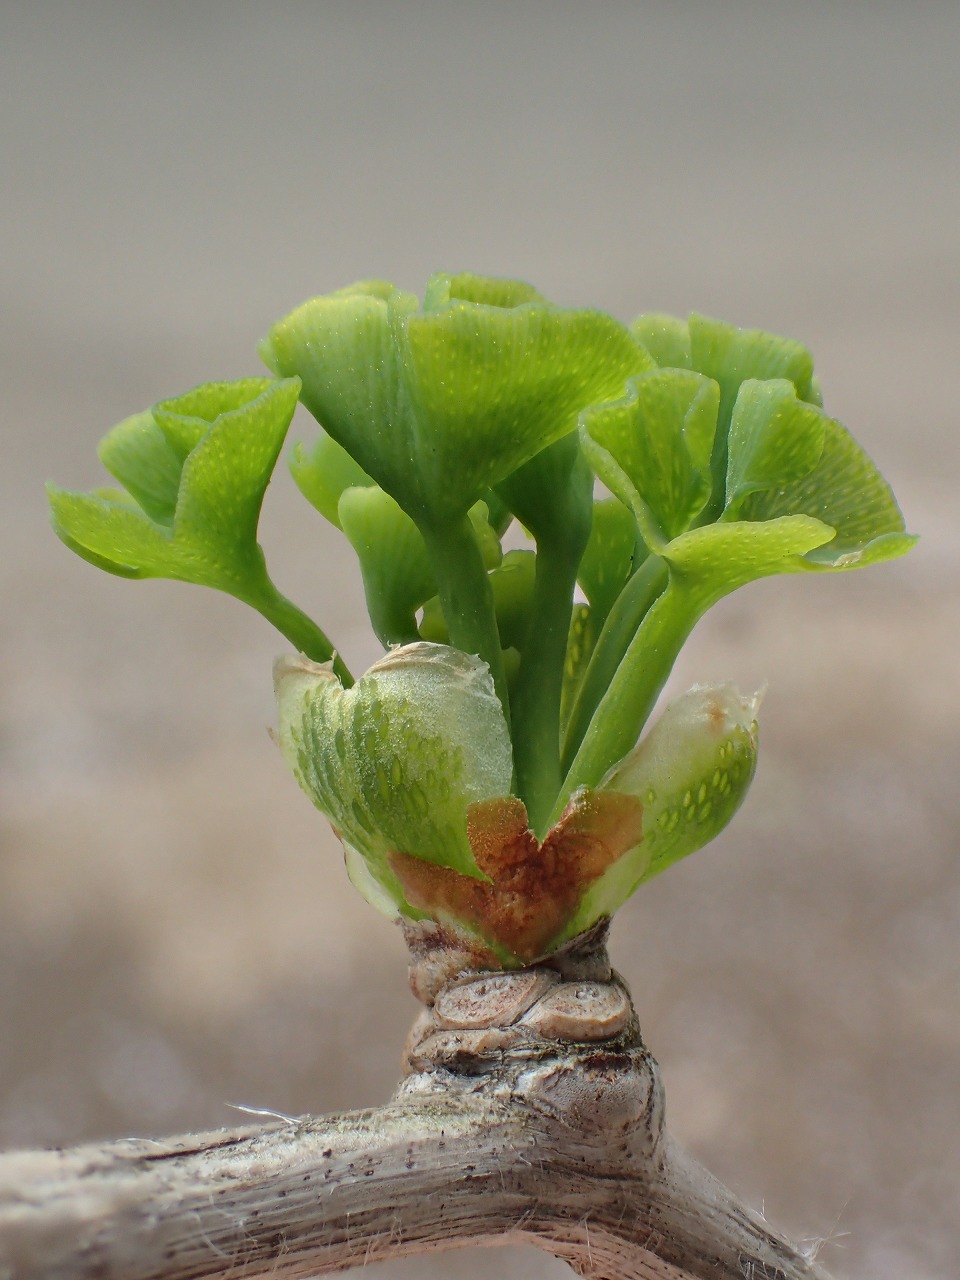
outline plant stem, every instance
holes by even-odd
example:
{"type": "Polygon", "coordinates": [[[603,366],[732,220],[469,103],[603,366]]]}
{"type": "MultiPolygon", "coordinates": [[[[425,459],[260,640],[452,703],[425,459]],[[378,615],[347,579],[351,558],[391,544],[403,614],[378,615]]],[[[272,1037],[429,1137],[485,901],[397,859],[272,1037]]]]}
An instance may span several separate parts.
{"type": "Polygon", "coordinates": [[[519,796],[525,801],[531,828],[540,836],[561,782],[559,730],[561,694],[575,583],[582,546],[571,548],[546,539],[537,546],[536,572],[531,620],[514,689],[513,736],[519,796]]]}
{"type": "Polygon", "coordinates": [[[574,431],[544,450],[505,482],[498,491],[515,516],[535,540],[537,549],[533,600],[521,648],[521,663],[514,685],[514,752],[518,795],[525,801],[531,828],[540,835],[562,778],[560,758],[560,711],[575,587],[579,566],[589,539],[593,514],[594,477],[581,452],[578,435],[574,431]]]}
{"type": "Polygon", "coordinates": [[[580,746],[597,709],[611,683],[626,652],[651,606],[664,589],[668,576],[666,566],[659,557],[650,555],[628,581],[606,619],[574,701],[568,722],[563,745],[563,768],[568,769],[580,746]]]}
{"type": "Polygon", "coordinates": [[[589,723],[587,731],[565,778],[550,821],[558,819],[574,791],[582,786],[594,787],[609,769],[630,751],[638,738],[684,643],[710,601],[675,577],[650,607],[589,723]]]}
{"type": "MultiPolygon", "coordinates": [[[[101,1146],[0,1154],[0,1274],[22,1280],[103,1280],[206,1280],[215,1275],[267,1275],[283,1280],[342,1272],[371,1263],[470,1244],[530,1243],[569,1263],[577,1274],[601,1280],[775,1280],[830,1280],[825,1274],[687,1156],[664,1129],[664,1091],[659,1068],[641,1041],[631,1005],[624,1030],[581,1041],[556,1037],[546,1058],[539,1035],[503,1022],[500,986],[491,982],[488,1029],[445,1031],[412,1041],[417,1062],[389,1106],[164,1140],[128,1139],[101,1146]],[[514,1038],[512,1051],[466,1057],[477,1035],[514,1038]]],[[[582,982],[534,968],[516,976],[548,1001],[565,981],[576,1005],[582,982]]],[[[600,1000],[612,993],[621,1005],[627,993],[612,975],[587,984],[600,1000]]]]}
{"type": "Polygon", "coordinates": [[[354,684],[353,677],[327,636],[304,612],[278,591],[270,579],[265,576],[256,591],[242,597],[244,601],[254,607],[284,635],[305,656],[318,663],[333,661],[333,670],[346,689],[354,684]]]}
{"type": "Polygon", "coordinates": [[[456,522],[435,527],[424,522],[419,526],[424,537],[436,577],[440,602],[449,633],[449,643],[463,652],[479,656],[489,667],[508,725],[510,721],[509,699],[491,588],[470,519],[465,515],[456,522]]]}

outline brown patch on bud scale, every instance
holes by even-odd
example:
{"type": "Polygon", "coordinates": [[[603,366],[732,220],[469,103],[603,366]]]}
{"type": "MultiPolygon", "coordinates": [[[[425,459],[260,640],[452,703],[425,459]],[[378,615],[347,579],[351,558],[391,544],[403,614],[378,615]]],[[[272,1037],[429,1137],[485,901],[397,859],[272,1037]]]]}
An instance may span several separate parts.
{"type": "Polygon", "coordinates": [[[507,949],[525,963],[542,956],[576,910],[585,892],[619,857],[642,842],[642,804],[635,797],[613,792],[581,792],[573,798],[565,813],[540,844],[528,825],[525,805],[512,795],[471,805],[467,815],[467,835],[477,866],[489,880],[481,881],[401,852],[393,853],[389,859],[411,905],[429,914],[451,917],[507,949]]]}

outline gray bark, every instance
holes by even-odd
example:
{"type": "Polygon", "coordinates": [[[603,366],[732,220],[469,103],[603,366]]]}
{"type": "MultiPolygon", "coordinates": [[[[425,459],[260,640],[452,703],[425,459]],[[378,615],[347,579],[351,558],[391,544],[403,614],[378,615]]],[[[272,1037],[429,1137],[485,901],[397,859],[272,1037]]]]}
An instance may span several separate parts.
{"type": "Polygon", "coordinates": [[[383,1108],[159,1141],[131,1140],[64,1151],[12,1153],[0,1157],[0,1280],[185,1280],[216,1275],[294,1277],[327,1274],[388,1257],[473,1244],[532,1243],[569,1262],[578,1274],[606,1280],[827,1280],[826,1274],[751,1213],[675,1144],[664,1129],[664,1095],[658,1067],[643,1045],[630,997],[599,945],[580,949],[516,974],[475,973],[461,953],[411,942],[417,955],[412,984],[427,1006],[410,1035],[405,1060],[406,1075],[391,1103],[383,1108]]]}

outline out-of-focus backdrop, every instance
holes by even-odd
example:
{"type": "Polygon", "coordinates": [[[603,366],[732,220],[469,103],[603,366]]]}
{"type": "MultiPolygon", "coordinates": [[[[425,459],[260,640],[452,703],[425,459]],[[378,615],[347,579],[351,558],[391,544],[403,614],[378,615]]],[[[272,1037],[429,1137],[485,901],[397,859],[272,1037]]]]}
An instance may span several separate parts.
{"type": "MultiPolygon", "coordinates": [[[[671,1126],[715,1172],[797,1237],[827,1237],[821,1258],[849,1280],[947,1280],[955,1275],[960,1191],[957,638],[960,633],[957,418],[959,9],[953,4],[386,3],[34,3],[0,8],[2,481],[0,508],[0,1145],[53,1144],[237,1122],[229,1103],[296,1113],[373,1104],[390,1094],[412,1002],[400,937],[349,889],[335,842],[285,771],[271,742],[270,662],[285,642],[233,600],[177,584],[115,580],[70,556],[47,528],[42,481],[87,488],[103,482],[94,446],[119,418],[205,379],[257,373],[256,339],[303,298],[376,274],[417,290],[433,269],[525,276],[558,302],[597,305],[627,320],[640,310],[700,311],[802,338],[815,352],[828,403],[889,475],[922,545],[904,561],[852,575],[766,581],[737,594],[700,626],[670,686],[732,676],[746,688],[767,682],[759,776],[744,810],[717,844],[644,889],[616,921],[613,946],[667,1080],[671,1126]]],[[[328,627],[355,670],[374,660],[351,551],[304,503],[282,467],[268,495],[261,534],[277,581],[328,627]]],[[[383,1266],[379,1276],[561,1277],[564,1268],[528,1249],[383,1266]]],[[[305,416],[290,438],[311,438],[305,416]]]]}

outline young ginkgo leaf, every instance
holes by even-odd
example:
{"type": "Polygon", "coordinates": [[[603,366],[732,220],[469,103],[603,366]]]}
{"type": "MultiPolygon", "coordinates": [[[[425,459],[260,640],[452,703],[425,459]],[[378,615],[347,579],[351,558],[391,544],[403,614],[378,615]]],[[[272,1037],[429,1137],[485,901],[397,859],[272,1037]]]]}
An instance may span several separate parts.
{"type": "Polygon", "coordinates": [[[713,490],[709,511],[712,518],[717,518],[724,504],[724,487],[727,465],[727,436],[733,410],[741,385],[748,379],[787,379],[793,384],[799,399],[819,404],[819,392],[813,374],[813,361],[809,351],[799,342],[757,329],[740,328],[702,315],[691,314],[685,323],[667,315],[640,315],[630,328],[639,340],[646,343],[659,364],[669,366],[677,362],[714,380],[719,385],[720,399],[711,463],[713,490]]]}
{"type": "Polygon", "coordinates": [[[413,521],[390,496],[375,484],[346,488],[339,499],[338,522],[356,552],[360,564],[368,613],[375,633],[385,646],[410,643],[418,639],[416,612],[436,591],[436,580],[422,536],[413,521]]]}
{"type": "Polygon", "coordinates": [[[98,447],[98,456],[105,467],[150,520],[169,526],[173,522],[179,492],[183,458],[171,444],[155,420],[153,412],[148,410],[129,417],[108,432],[98,447]]]}
{"type": "Polygon", "coordinates": [[[624,326],[601,312],[560,308],[539,299],[527,286],[475,277],[443,277],[428,286],[431,308],[419,311],[415,298],[396,290],[386,298],[350,290],[311,300],[273,327],[260,349],[265,362],[280,375],[298,374],[303,380],[302,400],[326,430],[415,520],[441,526],[459,518],[479,497],[575,427],[578,412],[593,401],[620,394],[626,378],[652,366],[652,359],[624,326]],[[473,282],[454,289],[449,281],[473,282]]]}
{"type": "Polygon", "coordinates": [[[341,529],[339,506],[341,496],[348,488],[370,487],[375,483],[338,443],[322,431],[312,446],[307,450],[302,443],[297,443],[290,457],[289,467],[294,480],[302,494],[330,523],[341,529]]]}
{"type": "Polygon", "coordinates": [[[259,379],[233,384],[210,384],[123,422],[106,437],[101,450],[105,463],[126,486],[135,506],[99,493],[75,494],[51,487],[50,496],[55,530],[79,553],[125,576],[168,577],[214,587],[246,599],[260,590],[264,566],[255,535],[263,497],[298,399],[299,381],[259,379]]]}
{"type": "Polygon", "coordinates": [[[636,523],[630,511],[616,497],[595,501],[589,539],[578,569],[578,581],[589,601],[594,632],[598,632],[629,578],[645,557],[647,550],[638,538],[636,523]]]}
{"type": "MultiPolygon", "coordinates": [[[[710,524],[695,509],[707,473],[702,467],[706,429],[699,424],[698,453],[691,452],[674,419],[674,430],[663,435],[678,443],[673,454],[651,450],[649,418],[643,415],[639,396],[586,410],[580,420],[585,453],[598,475],[634,514],[641,537],[676,571],[681,571],[705,608],[744,583],[772,574],[856,567],[903,554],[915,540],[904,532],[903,519],[890,489],[868,457],[841,425],[798,397],[794,382],[776,377],[766,381],[747,379],[738,387],[729,430],[722,521],[710,524]],[[684,512],[676,494],[695,494],[684,512]]],[[[747,354],[790,364],[791,345],[779,348],[768,335],[755,335],[747,354]]],[[[630,387],[640,389],[655,376],[677,379],[698,376],[683,371],[665,370],[633,380],[630,387]]],[[[807,363],[796,355],[794,374],[799,378],[807,363]]]]}
{"type": "Polygon", "coordinates": [[[199,547],[218,557],[226,568],[233,559],[258,563],[262,558],[255,542],[261,505],[295,408],[300,385],[296,378],[280,381],[249,379],[236,384],[208,384],[175,400],[163,402],[154,409],[155,418],[169,439],[179,429],[181,442],[191,446],[185,455],[174,527],[175,536],[187,536],[199,547]]]}
{"type": "Polygon", "coordinates": [[[734,405],[729,434],[724,518],[734,518],[747,494],[778,488],[809,475],[820,459],[824,446],[825,416],[819,409],[798,399],[793,384],[784,379],[756,380],[751,378],[742,384],[734,405]]]}
{"type": "MultiPolygon", "coordinates": [[[[338,503],[338,522],[354,549],[360,563],[368,612],[374,631],[385,647],[412,642],[420,637],[416,621],[417,610],[435,595],[437,588],[435,572],[422,535],[414,522],[387,493],[372,483],[344,490],[338,503]]],[[[479,547],[485,569],[497,568],[502,560],[502,545],[488,521],[486,503],[480,500],[467,514],[479,547]]],[[[423,638],[447,640],[447,635],[431,635],[423,638]]]]}
{"type": "Polygon", "coordinates": [[[755,522],[768,521],[789,513],[799,513],[819,518],[836,530],[834,539],[805,556],[804,569],[844,569],[903,555],[917,539],[905,533],[903,516],[889,485],[869,458],[842,424],[826,415],[822,417],[823,443],[818,461],[807,473],[747,495],[739,506],[739,518],[755,522]]]}
{"type": "Polygon", "coordinates": [[[547,299],[533,286],[523,281],[494,277],[488,277],[465,272],[452,274],[436,273],[428,281],[424,292],[423,311],[432,311],[455,301],[460,301],[488,306],[513,308],[529,303],[546,303],[547,299]]]}
{"type": "Polygon", "coordinates": [[[742,328],[695,313],[690,315],[687,322],[690,340],[690,367],[715,380],[721,388],[721,422],[727,422],[741,384],[748,379],[784,378],[792,382],[800,399],[808,399],[813,375],[813,359],[808,349],[797,341],[758,329],[742,328]]]}
{"type": "Polygon", "coordinates": [[[633,333],[649,352],[659,367],[691,369],[691,346],[689,326],[687,322],[677,317],[661,313],[645,313],[638,317],[630,326],[633,333]]]}
{"type": "Polygon", "coordinates": [[[581,436],[586,456],[601,479],[620,500],[633,509],[642,536],[650,548],[657,550],[672,538],[685,531],[702,510],[711,492],[710,459],[716,426],[719,394],[716,382],[687,370],[663,369],[630,380],[627,396],[613,402],[589,408],[581,416],[581,436]]]}
{"type": "MultiPolygon", "coordinates": [[[[299,381],[260,378],[204,385],[122,422],[102,442],[100,453],[105,465],[125,486],[125,491],[96,490],[80,494],[48,486],[53,528],[68,547],[101,569],[130,578],[160,577],[185,581],[225,591],[257,609],[303,652],[321,661],[332,657],[332,645],[318,626],[279,593],[269,578],[257,536],[261,505],[298,400],[299,381]]],[[[337,673],[347,681],[350,675],[338,658],[337,673]]]]}

